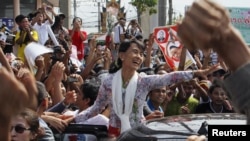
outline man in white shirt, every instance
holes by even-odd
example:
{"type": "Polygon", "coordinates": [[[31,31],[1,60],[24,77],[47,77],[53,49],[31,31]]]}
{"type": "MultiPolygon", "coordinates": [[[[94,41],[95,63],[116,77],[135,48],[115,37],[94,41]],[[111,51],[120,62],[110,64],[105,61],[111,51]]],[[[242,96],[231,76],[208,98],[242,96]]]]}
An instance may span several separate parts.
{"type": "Polygon", "coordinates": [[[54,34],[51,29],[51,26],[53,23],[52,19],[48,16],[47,16],[46,12],[39,11],[35,13],[35,18],[33,19],[31,25],[32,23],[33,29],[34,29],[38,32],[39,38],[38,43],[42,44],[43,46],[49,38],[49,35],[52,40],[54,44],[55,45],[59,45],[59,44],[54,34]],[[48,20],[47,20],[44,22],[43,23],[44,19],[44,18],[46,15],[48,20]]]}
{"type": "Polygon", "coordinates": [[[125,26],[126,20],[124,18],[120,18],[117,24],[114,28],[114,43],[116,44],[120,44],[125,38],[125,26]]]}
{"type": "Polygon", "coordinates": [[[124,18],[120,18],[118,22],[115,24],[114,31],[114,40],[113,38],[115,46],[115,47],[111,49],[112,57],[114,61],[118,56],[118,51],[120,43],[124,41],[125,37],[125,32],[126,34],[125,29],[126,19],[124,18]]]}

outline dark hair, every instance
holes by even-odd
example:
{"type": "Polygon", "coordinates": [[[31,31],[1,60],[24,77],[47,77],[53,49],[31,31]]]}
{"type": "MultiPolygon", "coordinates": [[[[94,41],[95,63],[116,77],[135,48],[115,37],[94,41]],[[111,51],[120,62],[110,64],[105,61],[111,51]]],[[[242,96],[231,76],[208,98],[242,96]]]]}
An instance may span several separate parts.
{"type": "Polygon", "coordinates": [[[130,22],[133,24],[137,23],[136,22],[136,19],[132,19],[130,22]]]}
{"type": "Polygon", "coordinates": [[[212,94],[215,88],[222,88],[226,91],[225,89],[222,81],[218,79],[215,79],[210,87],[208,91],[209,94],[212,94]]]}
{"type": "MultiPolygon", "coordinates": [[[[28,124],[30,127],[31,132],[38,135],[36,136],[39,137],[40,137],[44,135],[45,133],[43,129],[42,127],[41,129],[39,122],[39,118],[38,114],[34,111],[30,109],[27,108],[25,109],[21,112],[18,115],[25,119],[28,124]]],[[[33,139],[36,140],[38,139],[33,139]]]]}
{"type": "Polygon", "coordinates": [[[44,84],[42,82],[38,81],[36,81],[36,85],[38,90],[37,100],[38,102],[38,106],[40,106],[40,105],[45,98],[48,97],[48,93],[46,89],[44,84]]]}
{"type": "Polygon", "coordinates": [[[96,80],[91,80],[88,82],[86,82],[80,86],[81,93],[83,94],[83,99],[89,98],[90,100],[89,106],[92,106],[94,103],[98,94],[99,89],[100,85],[100,81],[95,79],[96,80]]]}
{"type": "Polygon", "coordinates": [[[28,18],[27,17],[21,14],[15,17],[15,21],[17,24],[21,22],[24,18],[28,18]]]}
{"type": "Polygon", "coordinates": [[[122,17],[118,19],[121,20],[125,20],[126,22],[126,19],[122,17]]]}
{"type": "MultiPolygon", "coordinates": [[[[118,51],[119,53],[124,52],[126,52],[130,47],[132,43],[136,44],[138,47],[139,48],[144,52],[145,48],[143,44],[140,41],[136,40],[125,40],[127,41],[123,41],[120,45],[119,47],[119,51],[118,51]]],[[[115,62],[112,62],[110,66],[109,73],[114,73],[118,71],[122,66],[122,61],[119,57],[115,62]]]]}
{"type": "Polygon", "coordinates": [[[74,17],[74,18],[72,22],[73,25],[77,19],[79,19],[82,25],[82,19],[79,17],[74,17]]]}
{"type": "Polygon", "coordinates": [[[160,63],[162,64],[158,64],[155,66],[154,73],[157,74],[161,67],[162,67],[166,64],[160,63]]]}
{"type": "MultiPolygon", "coordinates": [[[[55,20],[53,25],[51,27],[52,31],[54,32],[54,31],[60,24],[61,18],[57,15],[56,17],[55,15],[55,20]]],[[[62,29],[62,28],[61,27],[61,29],[62,29]]]]}
{"type": "Polygon", "coordinates": [[[66,17],[66,15],[62,13],[58,14],[59,17],[63,19],[67,18],[66,17]]]}
{"type": "Polygon", "coordinates": [[[36,11],[38,12],[33,13],[29,13],[27,16],[28,20],[30,21],[39,13],[41,12],[36,11]]]}
{"type": "Polygon", "coordinates": [[[138,40],[143,39],[143,36],[139,34],[138,36],[137,34],[135,38],[138,40]]]}
{"type": "Polygon", "coordinates": [[[215,76],[219,75],[220,77],[225,75],[227,73],[224,69],[220,69],[215,71],[211,74],[214,76],[215,76]]]}
{"type": "Polygon", "coordinates": [[[144,39],[143,42],[144,44],[150,40],[148,39],[144,39]]]}

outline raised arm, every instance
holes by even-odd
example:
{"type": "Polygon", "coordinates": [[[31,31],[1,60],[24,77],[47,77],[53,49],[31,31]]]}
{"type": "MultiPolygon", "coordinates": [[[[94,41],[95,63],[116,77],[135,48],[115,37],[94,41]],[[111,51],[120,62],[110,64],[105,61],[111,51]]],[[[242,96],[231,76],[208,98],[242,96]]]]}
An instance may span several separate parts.
{"type": "Polygon", "coordinates": [[[74,119],[76,123],[79,123],[84,121],[96,115],[101,113],[105,108],[108,104],[109,103],[111,102],[111,98],[109,94],[109,89],[108,89],[106,84],[109,83],[106,78],[106,80],[102,83],[102,85],[100,87],[97,98],[95,102],[90,108],[86,109],[84,113],[76,116],[74,119]]]}
{"type": "Polygon", "coordinates": [[[199,77],[206,78],[207,75],[213,72],[217,69],[217,66],[214,66],[207,69],[202,70],[184,71],[176,71],[161,75],[151,75],[144,77],[144,80],[142,81],[146,81],[149,86],[150,91],[151,90],[160,87],[174,84],[175,83],[186,81],[189,81],[195,77],[199,77]]]}

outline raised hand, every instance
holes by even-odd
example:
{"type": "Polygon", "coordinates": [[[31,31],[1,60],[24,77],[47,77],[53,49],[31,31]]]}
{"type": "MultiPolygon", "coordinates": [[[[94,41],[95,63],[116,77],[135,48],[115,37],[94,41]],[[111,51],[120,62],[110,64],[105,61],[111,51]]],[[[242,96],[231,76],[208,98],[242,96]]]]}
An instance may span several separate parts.
{"type": "Polygon", "coordinates": [[[27,106],[30,108],[34,109],[34,111],[37,107],[37,97],[38,91],[36,85],[36,81],[34,75],[26,68],[21,68],[18,72],[17,77],[18,79],[26,89],[28,93],[29,99],[29,101],[27,106]]]}
{"type": "Polygon", "coordinates": [[[222,41],[226,42],[231,29],[230,26],[230,22],[229,13],[226,9],[210,0],[199,0],[194,2],[190,9],[186,12],[185,16],[181,24],[179,25],[178,34],[181,38],[182,42],[184,43],[186,47],[190,49],[193,48],[212,48],[212,47],[220,45],[222,41]],[[192,36],[190,36],[190,33],[192,33],[192,36]]]}
{"type": "Polygon", "coordinates": [[[187,104],[183,106],[181,106],[180,111],[181,109],[181,114],[189,114],[190,113],[190,109],[188,108],[188,104],[187,104]]]}
{"type": "Polygon", "coordinates": [[[35,60],[35,64],[38,68],[39,69],[44,69],[45,66],[44,61],[44,57],[42,56],[38,56],[35,60]]]}
{"type": "Polygon", "coordinates": [[[188,137],[186,141],[205,141],[206,139],[207,138],[203,135],[200,136],[196,135],[192,135],[188,137]]]}
{"type": "Polygon", "coordinates": [[[222,6],[215,2],[211,0],[196,0],[192,5],[186,13],[183,21],[179,24],[178,31],[178,35],[181,39],[181,40],[188,49],[199,48],[204,49],[211,48],[215,51],[222,57],[229,69],[233,71],[237,69],[243,65],[250,62],[250,52],[248,47],[239,31],[235,27],[234,28],[230,22],[229,12],[222,6]],[[234,57],[231,55],[234,54],[234,57]]]}
{"type": "Polygon", "coordinates": [[[63,63],[61,62],[57,62],[53,65],[52,70],[52,72],[51,72],[55,79],[55,81],[59,82],[62,81],[64,74],[65,67],[63,63]]]}
{"type": "MultiPolygon", "coordinates": [[[[1,107],[0,120],[3,119],[7,118],[8,119],[10,118],[19,112],[23,108],[27,106],[29,96],[27,91],[24,85],[19,81],[9,72],[3,67],[1,68],[0,69],[0,82],[1,86],[0,93],[1,98],[0,99],[1,107]]],[[[3,123],[2,120],[1,123],[3,123]]]]}
{"type": "Polygon", "coordinates": [[[62,133],[68,125],[68,123],[66,119],[64,120],[61,119],[53,116],[43,115],[42,114],[42,118],[45,122],[51,124],[49,125],[56,129],[59,133],[62,133]]]}
{"type": "Polygon", "coordinates": [[[10,124],[11,118],[19,113],[22,109],[27,107],[29,102],[29,95],[24,85],[17,80],[13,74],[3,67],[1,67],[0,70],[0,85],[1,83],[0,96],[1,109],[0,116],[0,121],[1,125],[0,130],[1,135],[0,136],[0,140],[6,141],[9,140],[10,134],[9,136],[10,130],[10,124]]]}
{"type": "Polygon", "coordinates": [[[202,70],[194,70],[193,73],[194,71],[194,76],[201,77],[205,79],[207,79],[207,75],[212,73],[217,70],[218,70],[219,64],[217,64],[215,65],[210,67],[202,70]]]}
{"type": "Polygon", "coordinates": [[[76,102],[77,95],[76,95],[75,91],[68,91],[65,96],[65,97],[64,101],[65,105],[68,105],[76,102]]]}
{"type": "Polygon", "coordinates": [[[147,121],[148,120],[158,118],[162,118],[164,115],[165,114],[157,110],[155,111],[154,111],[150,114],[145,117],[147,121]]]}

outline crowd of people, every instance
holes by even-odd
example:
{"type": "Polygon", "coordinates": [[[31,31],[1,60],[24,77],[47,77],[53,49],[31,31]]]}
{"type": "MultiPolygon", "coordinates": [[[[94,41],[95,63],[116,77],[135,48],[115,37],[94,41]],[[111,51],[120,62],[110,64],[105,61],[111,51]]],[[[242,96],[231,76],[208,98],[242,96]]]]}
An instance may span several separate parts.
{"type": "MultiPolygon", "coordinates": [[[[195,2],[186,13],[184,19],[179,23],[178,36],[186,49],[190,51],[196,62],[196,66],[191,66],[186,70],[172,70],[160,52],[153,49],[155,37],[151,34],[147,37],[142,37],[142,29],[135,19],[130,21],[126,30],[125,25],[126,19],[122,18],[114,25],[114,32],[111,42],[105,44],[96,41],[96,37],[88,38],[86,33],[82,28],[83,20],[79,17],[75,17],[72,22],[72,29],[67,29],[63,26],[64,14],[56,14],[45,4],[28,16],[22,15],[15,16],[15,21],[18,26],[13,43],[13,51],[9,57],[5,51],[6,43],[1,40],[0,59],[0,80],[1,88],[0,92],[2,109],[0,113],[0,122],[4,124],[0,128],[0,140],[7,141],[55,140],[54,129],[61,133],[72,123],[82,124],[103,125],[107,126],[109,137],[114,139],[126,131],[141,124],[150,119],[162,118],[168,116],[186,114],[215,113],[229,113],[240,112],[247,115],[249,124],[249,108],[248,87],[244,85],[249,83],[248,77],[250,51],[237,30],[230,24],[229,15],[223,7],[210,0],[201,0],[195,2]],[[36,66],[31,66],[25,55],[25,48],[30,42],[35,42],[53,50],[52,52],[39,55],[34,60],[36,66]],[[88,40],[88,46],[84,46],[83,41],[88,40]],[[48,15],[49,11],[53,16],[48,15]]],[[[205,140],[203,136],[191,136],[186,140],[193,141],[205,140]]],[[[180,64],[186,60],[181,56],[180,64]]]]}

